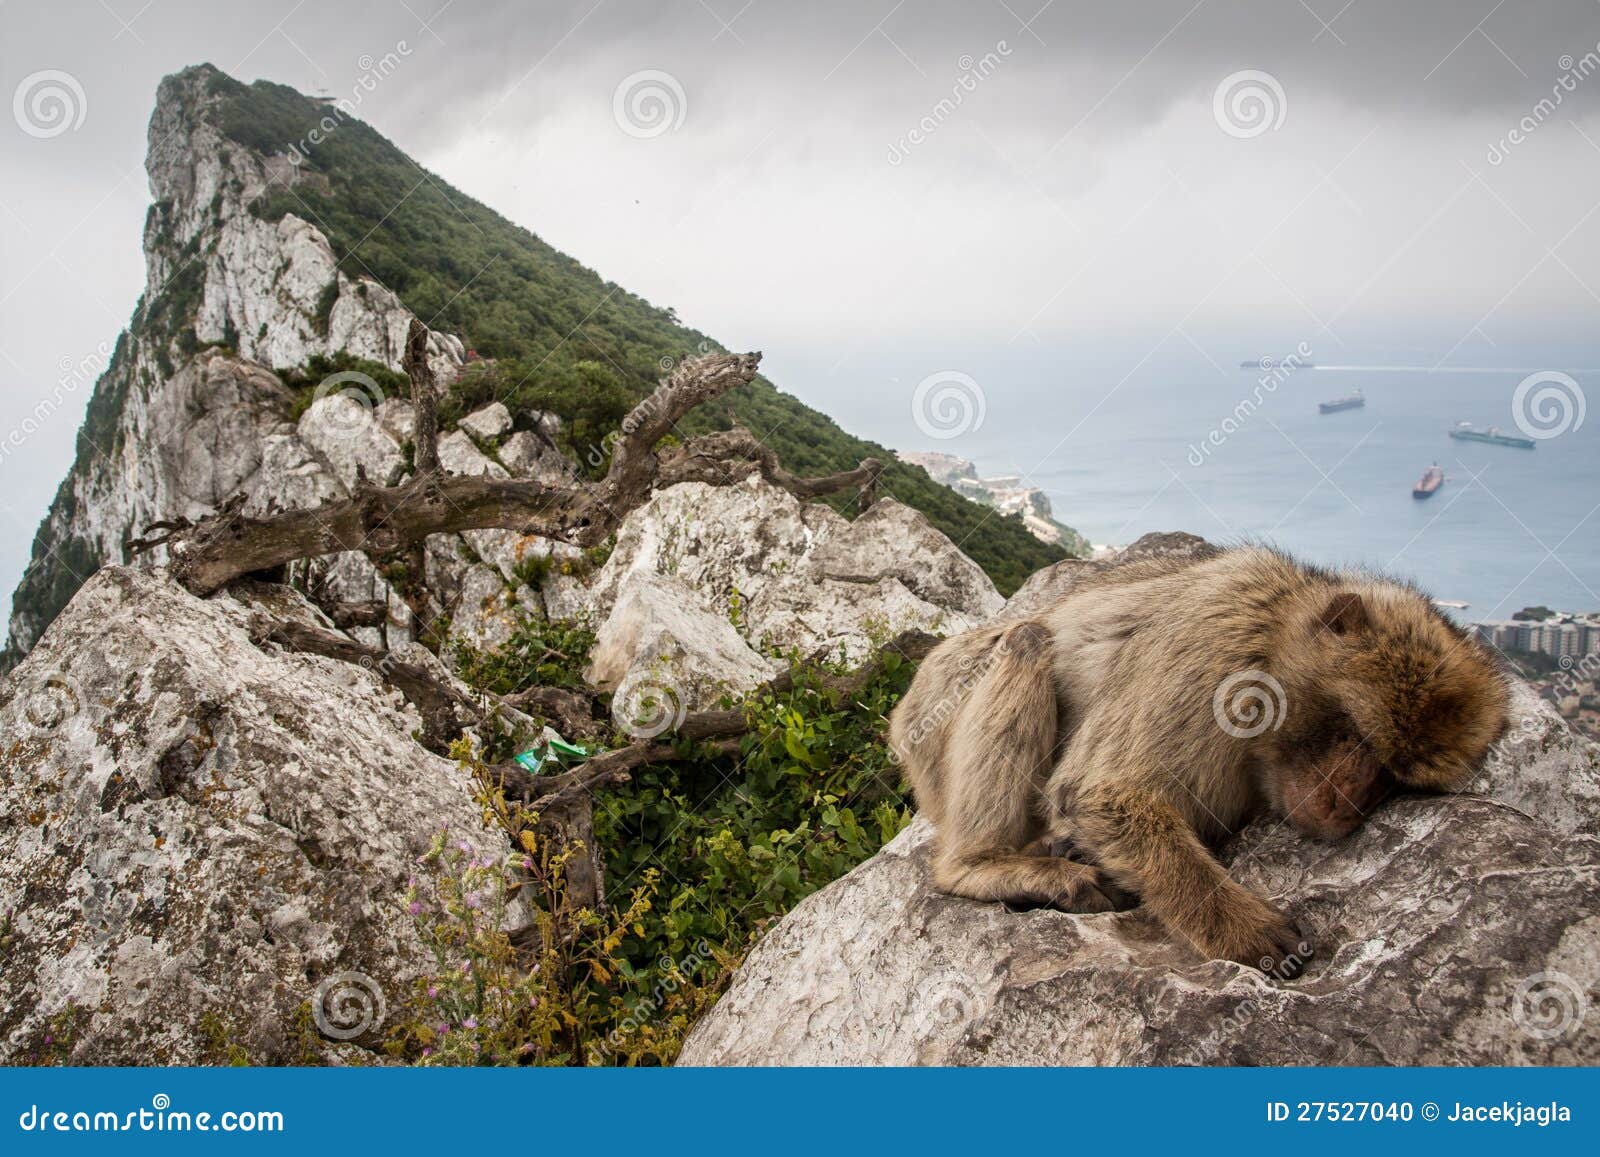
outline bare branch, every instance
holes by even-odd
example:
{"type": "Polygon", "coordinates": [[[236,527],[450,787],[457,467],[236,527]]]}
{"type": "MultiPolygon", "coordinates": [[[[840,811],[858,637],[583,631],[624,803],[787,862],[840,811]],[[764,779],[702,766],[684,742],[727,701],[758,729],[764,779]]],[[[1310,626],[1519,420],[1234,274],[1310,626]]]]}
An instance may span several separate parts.
{"type": "Polygon", "coordinates": [[[428,329],[419,319],[412,317],[408,331],[406,352],[402,361],[411,381],[412,402],[415,418],[414,425],[415,465],[417,474],[438,473],[440,466],[437,446],[438,432],[436,383],[427,355],[428,329]]]}
{"type": "Polygon", "coordinates": [[[315,654],[368,668],[402,693],[417,709],[423,720],[422,743],[430,750],[447,756],[451,744],[467,728],[481,723],[485,713],[468,697],[421,665],[404,661],[392,653],[360,644],[344,634],[258,614],[251,619],[250,632],[254,643],[273,642],[290,650],[315,654]]]}
{"type": "MultiPolygon", "coordinates": [[[[694,479],[723,486],[757,474],[805,499],[875,482],[882,464],[871,458],[853,470],[817,478],[800,478],[781,467],[772,451],[743,429],[696,437],[659,459],[653,446],[687,411],[753,378],[760,354],[715,354],[687,360],[625,419],[608,474],[599,484],[554,485],[530,479],[446,475],[424,468],[397,486],[381,487],[362,481],[351,498],[315,508],[244,517],[242,495],[235,496],[213,517],[192,526],[157,524],[168,533],[141,546],[171,545],[173,576],[196,594],[207,595],[241,576],[304,558],[347,551],[408,560],[408,572],[420,571],[420,545],[431,534],[498,528],[590,546],[603,542],[655,487],[694,479]]],[[[425,369],[425,334],[421,351],[414,340],[408,352],[419,407],[419,454],[428,439],[423,430],[431,372],[425,369]]],[[[419,618],[428,618],[413,589],[399,589],[419,618]]]]}

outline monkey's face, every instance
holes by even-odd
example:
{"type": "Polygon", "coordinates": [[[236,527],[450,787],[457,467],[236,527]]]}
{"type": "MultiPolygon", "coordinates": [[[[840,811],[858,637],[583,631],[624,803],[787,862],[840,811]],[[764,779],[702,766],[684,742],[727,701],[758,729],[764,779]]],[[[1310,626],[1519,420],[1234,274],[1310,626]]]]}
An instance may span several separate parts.
{"type": "Polygon", "coordinates": [[[1290,765],[1277,776],[1277,805],[1284,816],[1301,832],[1316,839],[1337,840],[1351,833],[1396,788],[1397,780],[1384,767],[1370,747],[1355,737],[1347,737],[1327,748],[1322,756],[1290,765]]]}
{"type": "Polygon", "coordinates": [[[1368,755],[1351,757],[1353,765],[1373,760],[1391,786],[1437,791],[1459,790],[1468,782],[1506,726],[1507,696],[1505,686],[1481,646],[1441,617],[1423,598],[1408,590],[1379,588],[1342,605],[1342,621],[1322,635],[1322,650],[1331,667],[1329,683],[1348,726],[1368,755]]]}

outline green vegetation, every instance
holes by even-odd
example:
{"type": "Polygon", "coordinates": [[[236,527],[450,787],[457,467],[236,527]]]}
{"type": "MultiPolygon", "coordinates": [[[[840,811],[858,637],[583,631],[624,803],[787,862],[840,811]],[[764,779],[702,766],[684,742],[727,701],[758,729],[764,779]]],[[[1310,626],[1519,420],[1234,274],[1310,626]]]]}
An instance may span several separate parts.
{"type": "MultiPolygon", "coordinates": [[[[442,833],[428,861],[439,879],[415,884],[404,900],[440,961],[439,972],[422,983],[390,1046],[399,1057],[431,1063],[670,1064],[693,1020],[711,1004],[760,932],[799,901],[872,855],[910,821],[909,805],[885,744],[886,716],[908,685],[913,667],[890,653],[869,685],[849,697],[823,683],[824,668],[793,665],[794,690],[753,693],[741,702],[751,729],[734,757],[686,741],[673,762],[637,768],[630,783],[600,793],[594,808],[595,841],[604,863],[612,912],[572,911],[564,898],[563,867],[571,851],[553,848],[533,833],[532,817],[507,807],[485,767],[463,747],[457,753],[478,781],[486,818],[506,831],[527,856],[509,866],[477,859],[442,833]],[[499,914],[512,880],[527,888],[539,911],[535,944],[518,948],[499,929],[499,914]]],[[[474,656],[461,670],[477,687],[505,691],[560,681],[577,669],[550,654],[556,628],[532,623],[498,653],[474,656]]]]}
{"type": "MultiPolygon", "coordinates": [[[[679,323],[671,312],[632,295],[418,167],[385,138],[360,121],[344,120],[313,147],[302,143],[330,109],[284,86],[263,81],[247,86],[215,72],[210,79],[224,132],[239,143],[269,154],[304,148],[305,164],[316,178],[267,196],[255,210],[270,221],[290,212],[314,223],[328,236],[348,276],[372,276],[396,292],[409,308],[433,326],[461,334],[471,348],[497,364],[470,374],[458,398],[462,411],[495,396],[505,402],[524,429],[532,410],[550,410],[568,419],[568,447],[593,470],[604,468],[604,436],[659,379],[668,360],[720,345],[679,323]]],[[[885,491],[919,509],[985,568],[1003,593],[1011,593],[1031,572],[1062,557],[1062,552],[1033,538],[1017,519],[1001,519],[931,479],[922,470],[898,463],[884,447],[850,436],[829,419],[760,378],[728,399],[739,420],[762,436],[789,469],[810,475],[848,469],[870,455],[888,461],[885,491]]],[[[684,423],[684,434],[700,433],[722,422],[725,407],[695,414],[684,423]]]]}

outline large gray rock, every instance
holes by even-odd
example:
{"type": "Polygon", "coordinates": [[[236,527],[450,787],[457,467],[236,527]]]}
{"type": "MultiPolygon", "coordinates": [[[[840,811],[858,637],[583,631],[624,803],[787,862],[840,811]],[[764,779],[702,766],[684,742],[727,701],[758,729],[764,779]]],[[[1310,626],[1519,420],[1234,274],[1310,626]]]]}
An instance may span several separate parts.
{"type": "MultiPolygon", "coordinates": [[[[259,1063],[291,1063],[305,1054],[297,1025],[320,1008],[337,1034],[359,1026],[339,1021],[340,995],[381,992],[391,1010],[414,977],[434,966],[402,904],[408,881],[441,825],[485,855],[505,846],[483,831],[466,775],[410,738],[421,720],[372,673],[359,667],[253,645],[248,634],[250,594],[199,601],[157,572],[108,567],[88,582],[24,661],[0,683],[0,912],[9,912],[0,993],[0,1063],[24,1063],[50,1052],[45,1043],[66,1017],[81,1016],[65,1060],[86,1064],[188,1064],[214,1060],[218,1035],[259,1063]]],[[[266,588],[273,614],[310,620],[316,613],[282,588],[266,588]]],[[[346,1047],[373,1043],[380,1028],[375,1008],[369,1024],[346,1047]]]]}
{"type": "MultiPolygon", "coordinates": [[[[1512,681],[1511,727],[1466,795],[1394,799],[1352,837],[1334,845],[1311,842],[1275,820],[1257,820],[1224,850],[1234,876],[1294,912],[1320,945],[1305,975],[1283,984],[1237,964],[1201,959],[1141,910],[1101,915],[1023,912],[938,894],[929,879],[932,825],[920,818],[872,859],[795,907],[751,953],[728,993],[694,1031],[679,1058],[681,1064],[1600,1064],[1600,747],[1577,736],[1526,685],[1512,681]]],[[[1036,573],[1007,603],[1002,619],[1030,615],[1109,565],[1158,554],[1202,555],[1215,548],[1190,534],[1147,535],[1110,561],[1066,561],[1036,573]]]]}
{"type": "Polygon", "coordinates": [[[662,732],[677,713],[713,707],[725,694],[745,692],[774,677],[779,665],[752,650],[729,621],[698,608],[690,590],[675,579],[654,577],[628,584],[598,633],[584,677],[593,685],[614,691],[615,716],[623,730],[641,734],[660,723],[662,732]],[[651,709],[653,704],[665,705],[666,717],[651,709]]]}
{"type": "MultiPolygon", "coordinates": [[[[637,618],[630,591],[672,584],[678,606],[672,617],[697,626],[677,647],[683,658],[674,667],[712,669],[726,659],[726,636],[743,640],[743,650],[771,656],[794,652],[807,656],[820,652],[858,662],[879,642],[913,628],[947,635],[969,628],[999,610],[1004,601],[982,570],[916,511],[886,498],[852,522],[822,504],[808,504],[757,477],[729,487],[686,482],[660,491],[623,521],[614,549],[580,604],[600,627],[601,640],[639,637],[634,627],[606,625],[624,607],[637,618]],[[697,646],[720,639],[715,649],[695,656],[697,646]],[[723,624],[714,631],[700,629],[715,620],[723,624]]],[[[746,660],[733,664],[727,682],[737,688],[755,668],[746,660]]],[[[636,665],[657,663],[663,647],[640,648],[636,665]]],[[[709,680],[692,676],[684,686],[710,689],[709,680]]],[[[621,671],[612,674],[619,686],[631,678],[621,671]]]]}
{"type": "Polygon", "coordinates": [[[920,818],[873,859],[795,907],[751,953],[729,991],[690,1035],[679,1065],[1023,1064],[1027,1065],[1600,1064],[1600,842],[1591,836],[1563,837],[1537,819],[1483,796],[1393,800],[1353,837],[1336,845],[1313,843],[1280,824],[1261,820],[1243,832],[1230,850],[1234,876],[1285,903],[1316,935],[1320,949],[1303,977],[1283,984],[1232,962],[1202,960],[1141,910],[1083,917],[1046,910],[1019,912],[935,893],[928,877],[932,826],[920,818]]]}

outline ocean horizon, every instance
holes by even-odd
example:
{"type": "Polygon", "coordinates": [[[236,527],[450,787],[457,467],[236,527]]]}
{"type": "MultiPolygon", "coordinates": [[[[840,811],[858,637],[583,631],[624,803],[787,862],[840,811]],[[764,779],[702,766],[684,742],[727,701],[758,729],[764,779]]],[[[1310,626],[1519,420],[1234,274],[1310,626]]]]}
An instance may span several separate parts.
{"type": "Polygon", "coordinates": [[[1431,373],[1397,367],[1433,367],[1440,355],[1417,349],[1339,350],[1328,362],[1275,372],[1260,368],[1260,357],[1287,358],[1298,344],[1232,342],[1206,350],[1178,339],[1144,361],[1135,353],[1093,359],[1061,350],[942,351],[921,355],[861,353],[834,369],[780,354],[807,401],[825,408],[847,427],[901,449],[942,451],[970,459],[984,477],[1019,475],[1048,494],[1056,517],[1100,545],[1122,546],[1151,531],[1188,531],[1220,543],[1267,542],[1320,565],[1362,567],[1414,581],[1435,598],[1470,604],[1454,613],[1464,621],[1502,619],[1530,604],[1574,611],[1600,611],[1600,418],[1586,415],[1600,356],[1587,350],[1496,350],[1497,370],[1458,357],[1431,373]],[[1578,393],[1555,381],[1534,382],[1524,398],[1523,424],[1535,434],[1536,449],[1520,449],[1451,439],[1447,433],[1459,420],[1521,436],[1515,399],[1518,386],[1538,366],[1570,374],[1578,393]],[[915,414],[909,400],[934,364],[957,365],[982,395],[963,412],[958,381],[942,415],[915,414]],[[1445,483],[1431,499],[1413,499],[1412,487],[1434,462],[1445,471],[1445,483]],[[1363,407],[1322,415],[1317,404],[1360,389],[1363,407]],[[883,389],[851,393],[836,386],[853,375],[876,376],[883,389]],[[1567,393],[1565,412],[1553,397],[1533,412],[1537,391],[1547,386],[1567,393]]]}

